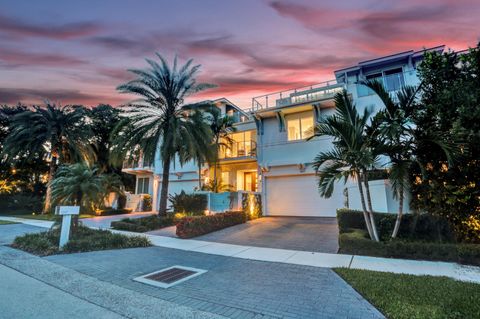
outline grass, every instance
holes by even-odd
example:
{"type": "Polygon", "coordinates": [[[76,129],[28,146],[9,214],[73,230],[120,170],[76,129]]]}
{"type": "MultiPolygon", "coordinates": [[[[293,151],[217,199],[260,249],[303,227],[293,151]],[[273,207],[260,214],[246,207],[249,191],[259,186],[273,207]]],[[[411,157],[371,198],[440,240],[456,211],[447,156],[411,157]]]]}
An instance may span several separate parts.
{"type": "Polygon", "coordinates": [[[120,234],[115,234],[106,230],[96,230],[83,226],[78,226],[78,228],[71,232],[69,241],[64,247],[61,252],[58,247],[60,233],[60,229],[56,229],[34,234],[28,234],[15,238],[12,247],[23,250],[36,255],[44,256],[61,253],[72,253],[92,251],[114,249],[141,247],[147,247],[152,245],[146,237],[140,236],[127,236],[120,234]]]}
{"type": "Polygon", "coordinates": [[[16,223],[16,222],[7,221],[1,220],[0,221],[0,225],[17,224],[16,223]]]}
{"type": "Polygon", "coordinates": [[[444,277],[418,276],[361,270],[338,268],[334,270],[387,317],[393,319],[459,319],[480,318],[480,284],[460,282],[444,277]]]}

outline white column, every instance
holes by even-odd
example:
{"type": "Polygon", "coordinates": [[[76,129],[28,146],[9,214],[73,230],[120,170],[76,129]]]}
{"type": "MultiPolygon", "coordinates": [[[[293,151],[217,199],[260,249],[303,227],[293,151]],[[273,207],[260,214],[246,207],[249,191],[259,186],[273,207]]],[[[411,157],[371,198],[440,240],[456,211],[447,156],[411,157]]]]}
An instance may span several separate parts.
{"type": "Polygon", "coordinates": [[[153,179],[152,206],[152,211],[154,212],[158,212],[158,208],[159,203],[158,199],[160,191],[161,184],[160,181],[160,176],[156,175],[154,175],[153,179]]]}

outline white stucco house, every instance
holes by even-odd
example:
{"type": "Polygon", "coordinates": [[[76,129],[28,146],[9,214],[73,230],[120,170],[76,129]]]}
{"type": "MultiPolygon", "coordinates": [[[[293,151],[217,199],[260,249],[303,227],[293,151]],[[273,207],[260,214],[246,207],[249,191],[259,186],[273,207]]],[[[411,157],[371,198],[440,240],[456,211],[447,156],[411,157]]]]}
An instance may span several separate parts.
{"type": "MultiPolygon", "coordinates": [[[[237,131],[231,135],[234,142],[230,148],[221,151],[217,175],[225,184],[232,185],[235,191],[258,192],[262,198],[263,214],[267,216],[313,216],[320,217],[335,216],[336,209],[347,206],[356,209],[360,208],[359,196],[354,182],[338,183],[332,196],[328,199],[323,198],[318,194],[316,177],[311,164],[312,160],[320,151],[331,149],[330,138],[317,138],[307,141],[309,130],[319,117],[331,114],[335,111],[333,96],[345,88],[360,111],[367,107],[378,110],[384,106],[377,96],[358,81],[368,79],[381,79],[388,91],[394,92],[405,85],[419,85],[416,68],[422,60],[425,51],[435,50],[440,52],[444,51],[444,45],[420,51],[407,51],[366,61],[335,71],[333,80],[306,87],[286,90],[253,98],[249,109],[242,109],[223,97],[214,101],[223,114],[228,114],[235,117],[237,131]]],[[[153,163],[144,163],[139,159],[124,166],[124,172],[136,175],[136,194],[151,194],[153,201],[153,208],[158,207],[162,163],[158,159],[153,163]]],[[[197,165],[191,162],[182,166],[177,162],[172,164],[169,188],[169,193],[192,192],[202,183],[212,177],[212,169],[205,165],[199,174],[197,165]]],[[[374,210],[384,212],[396,212],[398,204],[394,199],[387,180],[371,181],[372,200],[374,210]]]]}

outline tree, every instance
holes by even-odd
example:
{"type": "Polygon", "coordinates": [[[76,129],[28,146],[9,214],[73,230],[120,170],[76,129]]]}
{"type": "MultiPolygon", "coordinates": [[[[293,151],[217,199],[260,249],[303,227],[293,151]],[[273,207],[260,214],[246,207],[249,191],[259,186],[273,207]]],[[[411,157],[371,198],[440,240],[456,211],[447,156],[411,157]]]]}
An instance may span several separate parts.
{"type": "Polygon", "coordinates": [[[204,120],[202,112],[193,111],[195,106],[185,104],[185,99],[200,91],[213,87],[211,84],[197,83],[196,77],[201,65],[192,65],[193,60],[189,60],[182,66],[178,68],[176,56],[171,67],[162,56],[157,53],[160,63],[149,59],[146,60],[150,67],[144,70],[137,69],[129,70],[138,77],[116,88],[122,93],[127,93],[139,96],[139,98],[122,107],[122,116],[129,119],[120,133],[119,148],[124,153],[140,148],[145,160],[152,162],[158,149],[163,167],[161,185],[159,215],[165,215],[167,211],[168,190],[170,167],[177,156],[181,165],[194,157],[200,145],[205,145],[205,141],[210,141],[210,131],[204,120]]]}
{"type": "Polygon", "coordinates": [[[313,166],[318,176],[318,187],[321,196],[328,198],[332,195],[334,188],[335,182],[343,179],[345,183],[350,177],[356,179],[360,194],[362,208],[367,230],[371,239],[378,241],[379,240],[371,204],[367,173],[368,169],[374,165],[376,158],[368,143],[368,139],[365,133],[367,122],[371,114],[369,110],[364,110],[363,114],[359,114],[349,98],[348,94],[345,90],[341,93],[337,93],[335,97],[335,103],[336,109],[335,114],[324,118],[321,118],[314,128],[314,134],[311,138],[319,136],[330,136],[333,140],[333,150],[321,152],[314,158],[313,166]],[[366,189],[366,194],[364,194],[364,185],[366,189]],[[367,204],[366,205],[365,196],[367,197],[367,204]]]}
{"type": "MultiPolygon", "coordinates": [[[[212,145],[211,149],[213,150],[212,155],[210,155],[211,161],[214,167],[214,174],[213,181],[212,185],[215,185],[214,188],[218,193],[218,190],[223,189],[217,181],[217,169],[219,154],[221,148],[227,149],[232,147],[233,141],[229,135],[237,130],[234,126],[235,121],[233,117],[228,115],[222,115],[220,109],[214,106],[212,106],[207,110],[208,114],[208,120],[212,134],[212,145]]],[[[208,159],[208,153],[207,156],[208,159]]]]}
{"type": "Polygon", "coordinates": [[[480,195],[480,143],[480,78],[480,45],[465,52],[460,53],[448,52],[442,54],[436,53],[427,53],[419,69],[419,76],[422,82],[421,101],[422,109],[415,116],[414,122],[418,129],[418,134],[428,135],[433,131],[438,131],[443,133],[447,140],[459,140],[461,151],[458,155],[454,166],[448,165],[442,150],[425,147],[417,153],[419,159],[427,169],[420,173],[420,169],[416,169],[420,180],[412,185],[412,204],[415,208],[446,217],[454,227],[459,240],[463,241],[480,242],[480,234],[471,225],[480,220],[480,207],[478,199],[480,195]]]}
{"type": "Polygon", "coordinates": [[[3,152],[12,162],[20,158],[27,159],[32,159],[36,157],[40,154],[47,157],[49,161],[48,183],[43,212],[46,213],[51,211],[51,189],[50,185],[59,164],[83,161],[93,161],[93,154],[90,147],[89,139],[91,136],[90,126],[85,122],[85,111],[84,107],[63,106],[47,103],[45,107],[35,106],[33,108],[17,114],[12,118],[11,123],[12,130],[6,139],[3,152]]]}
{"type": "Polygon", "coordinates": [[[96,208],[102,207],[104,200],[110,192],[123,193],[123,185],[118,175],[114,174],[100,174],[99,167],[91,167],[84,163],[77,163],[75,164],[60,166],[51,184],[52,196],[52,201],[54,204],[73,205],[80,206],[84,212],[89,213],[94,212],[96,208]]]}
{"type": "Polygon", "coordinates": [[[379,81],[363,83],[378,95],[385,107],[375,115],[371,128],[376,141],[374,147],[377,153],[389,156],[389,178],[392,184],[395,198],[399,200],[399,207],[396,221],[391,237],[396,238],[399,230],[403,214],[403,207],[405,195],[410,189],[411,179],[411,173],[415,166],[420,167],[422,171],[426,169],[416,155],[420,149],[436,149],[443,153],[444,159],[448,159],[448,164],[452,164],[456,153],[454,143],[449,142],[447,137],[439,131],[430,130],[427,134],[419,134],[419,128],[414,125],[415,114],[422,109],[417,99],[419,88],[405,86],[393,96],[388,92],[379,81]]]}

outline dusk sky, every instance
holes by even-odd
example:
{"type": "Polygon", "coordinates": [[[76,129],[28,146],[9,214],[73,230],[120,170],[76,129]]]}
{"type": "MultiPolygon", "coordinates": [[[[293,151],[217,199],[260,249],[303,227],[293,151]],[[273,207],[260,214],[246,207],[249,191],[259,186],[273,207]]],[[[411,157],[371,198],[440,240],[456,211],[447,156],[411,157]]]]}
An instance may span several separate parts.
{"type": "Polygon", "coordinates": [[[445,44],[449,48],[460,50],[476,45],[480,36],[480,0],[366,1],[271,1],[249,0],[134,1],[114,0],[90,1],[24,1],[0,0],[0,103],[15,104],[20,101],[27,103],[39,103],[45,98],[64,104],[79,103],[92,106],[101,103],[118,105],[129,98],[116,92],[115,87],[131,78],[126,69],[146,67],[145,57],[153,58],[156,51],[171,59],[176,54],[182,59],[192,58],[202,66],[201,80],[219,85],[217,89],[206,91],[200,98],[214,98],[225,97],[242,107],[248,107],[253,96],[332,79],[334,70],[355,64],[362,60],[402,51],[445,44]]]}

